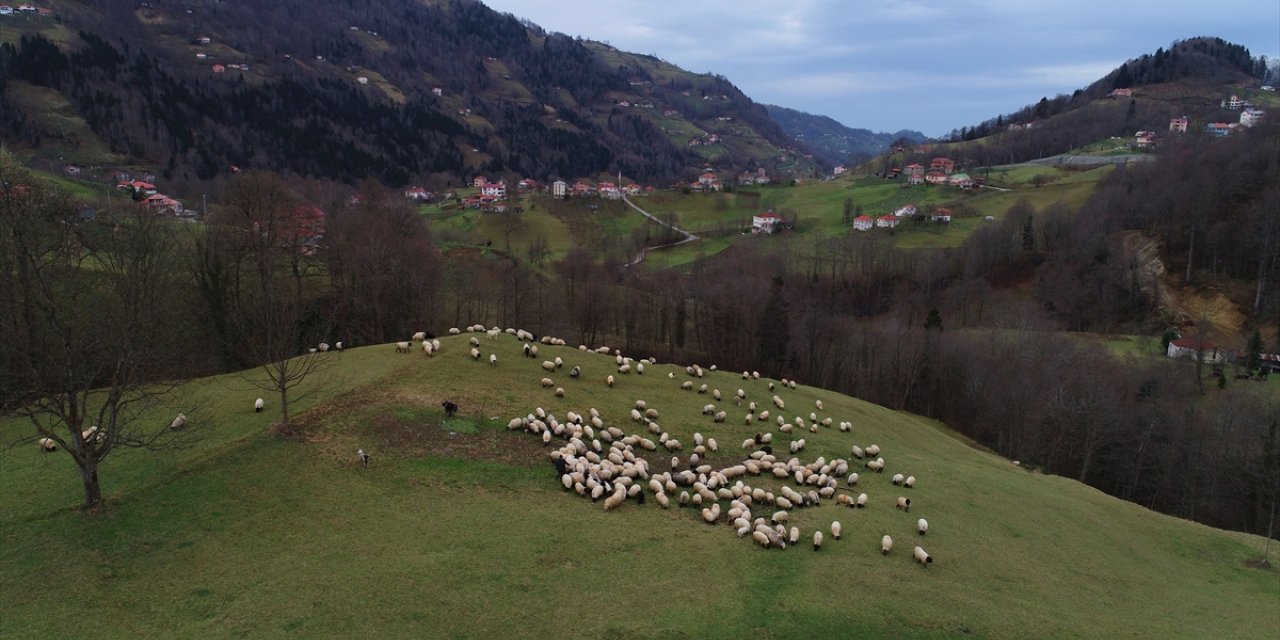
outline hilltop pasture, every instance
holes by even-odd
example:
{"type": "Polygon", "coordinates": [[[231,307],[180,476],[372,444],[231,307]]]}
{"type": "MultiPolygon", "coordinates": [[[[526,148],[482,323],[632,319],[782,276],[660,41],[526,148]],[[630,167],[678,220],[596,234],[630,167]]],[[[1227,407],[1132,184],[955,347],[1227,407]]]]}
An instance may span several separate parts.
{"type": "MultiPolygon", "coordinates": [[[[1273,569],[1255,568],[1264,540],[1157,514],[1064,478],[1031,472],[973,445],[936,423],[807,386],[770,392],[767,380],[743,380],[739,372],[708,372],[693,382],[721,390],[729,419],[722,425],[699,413],[711,397],[679,388],[689,376],[683,366],[660,363],[639,374],[619,375],[613,357],[541,344],[539,358],[523,358],[515,337],[479,338],[482,361],[468,358],[467,335],[447,337],[438,356],[396,354],[389,343],[331,353],[331,363],[308,382],[294,429],[278,434],[271,413],[254,414],[251,372],[196,381],[145,419],[163,420],[185,407],[207,437],[194,449],[168,453],[117,452],[102,471],[110,507],[92,516],[75,511],[79,487],[69,459],[26,444],[0,452],[0,636],[7,637],[520,637],[715,637],[1264,637],[1280,618],[1280,584],[1273,569]],[[791,513],[803,542],[786,550],[762,549],[724,523],[704,525],[694,509],[628,502],[610,512],[560,487],[539,437],[506,430],[507,421],[541,407],[557,416],[598,408],[606,424],[655,438],[627,416],[637,398],[659,411],[661,428],[685,443],[684,465],[696,431],[720,442],[709,463],[719,468],[743,459],[742,440],[769,430],[782,460],[789,440],[771,421],[742,424],[750,400],[774,413],[773,392],[786,401],[785,415],[852,421],[851,434],[825,427],[793,433],[808,440],[800,460],[848,458],[851,445],[880,444],[887,470],[875,475],[851,459],[862,480],[850,493],[867,492],[869,508],[857,510],[827,502],[791,513]],[[845,533],[815,553],[807,540],[836,519],[845,533]],[[912,545],[922,544],[936,559],[927,569],[911,560],[912,545]],[[919,478],[914,490],[894,487],[889,478],[900,471],[919,478]],[[567,390],[563,399],[538,384],[545,374],[567,390]],[[361,471],[353,453],[361,447],[373,454],[372,466],[361,471]],[[446,420],[439,406],[447,398],[462,406],[459,414],[446,420]],[[887,532],[897,541],[892,554],[881,555],[878,540],[887,532]],[[538,364],[559,355],[566,366],[549,375],[538,364]],[[910,514],[893,508],[899,494],[913,498],[910,514]],[[932,525],[923,540],[914,531],[918,516],[932,525]],[[748,398],[741,407],[729,400],[740,387],[748,398]],[[578,364],[582,378],[565,373],[578,364]]],[[[26,434],[25,424],[5,420],[0,431],[7,442],[26,434]]],[[[646,454],[654,472],[670,469],[670,452],[646,454]]],[[[743,482],[777,492],[783,481],[747,476],[743,482]]]]}

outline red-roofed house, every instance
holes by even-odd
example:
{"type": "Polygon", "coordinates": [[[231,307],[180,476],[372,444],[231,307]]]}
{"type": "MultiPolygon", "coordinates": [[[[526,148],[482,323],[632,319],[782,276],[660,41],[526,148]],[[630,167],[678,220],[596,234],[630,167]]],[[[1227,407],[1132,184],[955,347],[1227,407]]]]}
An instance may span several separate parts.
{"type": "Polygon", "coordinates": [[[874,226],[874,218],[864,215],[854,218],[853,228],[858,231],[868,231],[874,226]]]}
{"type": "Polygon", "coordinates": [[[430,194],[423,187],[410,187],[404,191],[404,198],[411,200],[427,200],[430,198],[430,194]]]}
{"type": "Polygon", "coordinates": [[[939,207],[933,211],[929,218],[931,221],[949,223],[952,217],[952,212],[946,208],[939,207]]]}
{"type": "Polygon", "coordinates": [[[147,197],[144,201],[148,208],[154,213],[161,214],[177,215],[181,211],[181,206],[179,202],[162,194],[157,193],[147,197]]]}
{"type": "Polygon", "coordinates": [[[214,64],[211,68],[212,72],[216,74],[221,74],[226,72],[226,66],[222,64],[214,64]]]}
{"type": "Polygon", "coordinates": [[[1187,131],[1189,123],[1187,116],[1183,116],[1178,118],[1173,118],[1170,120],[1169,131],[1172,132],[1183,133],[1187,131]]]}
{"type": "Polygon", "coordinates": [[[753,216],[751,230],[753,234],[770,234],[775,232],[782,219],[779,215],[769,211],[753,216]]]}
{"type": "Polygon", "coordinates": [[[876,221],[876,226],[882,228],[895,228],[899,223],[899,218],[893,215],[888,215],[880,217],[876,221]]]}
{"type": "Polygon", "coordinates": [[[930,170],[939,170],[947,174],[953,173],[955,165],[954,160],[946,157],[936,157],[931,160],[930,170]]]}
{"type": "Polygon", "coordinates": [[[483,195],[503,199],[507,198],[505,183],[500,181],[496,183],[487,183],[481,186],[481,191],[483,195]]]}
{"type": "Polygon", "coordinates": [[[1198,340],[1194,338],[1181,338],[1170,341],[1166,355],[1171,358],[1186,357],[1196,360],[1198,352],[1203,362],[1215,363],[1222,362],[1225,358],[1225,353],[1216,345],[1207,341],[1198,340]]]}
{"type": "Polygon", "coordinates": [[[473,181],[473,187],[482,187],[487,184],[487,180],[485,176],[476,176],[473,181]]]}
{"type": "Polygon", "coordinates": [[[939,185],[945,185],[948,181],[948,177],[945,173],[938,171],[930,171],[925,177],[925,181],[930,184],[939,185]]]}

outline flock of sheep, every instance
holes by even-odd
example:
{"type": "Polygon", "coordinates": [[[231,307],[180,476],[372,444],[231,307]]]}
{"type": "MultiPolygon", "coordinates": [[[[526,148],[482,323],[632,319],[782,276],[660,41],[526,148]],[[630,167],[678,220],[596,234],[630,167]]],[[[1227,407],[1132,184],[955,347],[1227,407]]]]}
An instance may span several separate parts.
{"type": "MultiPolygon", "coordinates": [[[[858,509],[891,503],[905,514],[912,508],[912,500],[904,494],[883,502],[872,501],[851,464],[861,464],[864,470],[880,475],[887,466],[879,445],[850,446],[851,459],[828,460],[820,456],[806,463],[799,456],[807,444],[801,433],[817,434],[824,430],[845,434],[853,433],[853,421],[835,422],[831,416],[820,416],[824,405],[818,399],[809,414],[786,417],[786,401],[778,394],[798,388],[794,380],[762,381],[758,372],[742,372],[743,387],[728,395],[701,381],[717,368],[685,367],[686,378],[677,383],[680,389],[715,399],[703,405],[701,415],[709,417],[713,429],[726,429],[729,409],[745,410],[740,457],[728,453],[714,439],[695,432],[689,450],[661,426],[659,409],[636,399],[627,422],[607,422],[599,410],[565,411],[562,419],[540,407],[508,422],[507,429],[533,434],[545,444],[563,489],[602,504],[606,512],[630,502],[640,506],[653,499],[664,510],[674,505],[696,509],[706,525],[728,524],[739,537],[749,537],[761,547],[784,549],[800,542],[802,531],[790,522],[792,512],[828,505],[858,509]],[[773,453],[775,439],[787,438],[788,458],[773,453]]],[[[630,374],[642,375],[657,362],[653,359],[634,360],[604,346],[593,350],[581,345],[579,351],[613,356],[614,364],[600,381],[609,388],[618,388],[619,378],[630,374]]],[[[524,343],[521,347],[524,357],[539,359],[539,345],[565,346],[565,341],[545,336],[539,341],[528,331],[468,326],[465,332],[486,334],[488,340],[499,339],[505,333],[524,343]]],[[[565,367],[564,358],[542,359],[540,387],[563,399],[567,391],[552,378],[565,367]]],[[[843,525],[834,517],[826,527],[817,527],[808,536],[814,550],[822,549],[828,530],[833,541],[842,539],[843,525]]],[[[440,351],[440,343],[419,332],[410,342],[395,343],[396,353],[409,353],[417,342],[429,358],[440,351]]],[[[892,476],[892,486],[913,491],[917,478],[898,473],[892,476]]],[[[917,544],[912,551],[912,558],[926,567],[934,562],[932,556],[917,544]]],[[[471,360],[482,361],[481,338],[469,337],[471,360]]],[[[880,553],[891,554],[894,544],[891,535],[881,537],[880,553]]],[[[568,377],[581,381],[584,364],[571,366],[568,377]]],[[[930,523],[919,517],[915,530],[920,537],[927,533],[930,523]]],[[[488,364],[498,366],[497,354],[489,353],[488,364]]],[[[454,336],[465,331],[456,328],[448,332],[454,336]]],[[[674,381],[674,370],[666,375],[674,381]]]]}

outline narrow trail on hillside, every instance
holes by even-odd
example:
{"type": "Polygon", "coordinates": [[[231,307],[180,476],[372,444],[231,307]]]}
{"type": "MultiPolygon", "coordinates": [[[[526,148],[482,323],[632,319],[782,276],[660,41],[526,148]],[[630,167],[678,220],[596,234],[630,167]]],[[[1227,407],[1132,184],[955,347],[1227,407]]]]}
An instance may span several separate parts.
{"type": "Polygon", "coordinates": [[[637,265],[643,261],[649,251],[660,250],[699,240],[698,236],[677,227],[654,216],[631,201],[623,194],[622,200],[629,206],[637,211],[650,220],[675,232],[684,236],[681,240],[674,242],[645,248],[632,260],[624,265],[624,269],[637,265]]]}

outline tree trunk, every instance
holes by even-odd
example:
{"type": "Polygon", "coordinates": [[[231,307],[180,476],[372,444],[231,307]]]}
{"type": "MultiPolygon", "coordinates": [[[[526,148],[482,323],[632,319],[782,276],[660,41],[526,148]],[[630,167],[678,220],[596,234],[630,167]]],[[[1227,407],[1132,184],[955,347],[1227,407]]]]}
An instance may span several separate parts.
{"type": "Polygon", "coordinates": [[[84,490],[84,501],[83,508],[86,510],[91,510],[101,506],[103,501],[99,481],[96,461],[80,464],[80,472],[84,490]]]}
{"type": "Polygon", "coordinates": [[[288,393],[287,389],[282,386],[280,390],[281,418],[281,426],[287,428],[289,425],[289,414],[288,393]]]}

